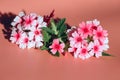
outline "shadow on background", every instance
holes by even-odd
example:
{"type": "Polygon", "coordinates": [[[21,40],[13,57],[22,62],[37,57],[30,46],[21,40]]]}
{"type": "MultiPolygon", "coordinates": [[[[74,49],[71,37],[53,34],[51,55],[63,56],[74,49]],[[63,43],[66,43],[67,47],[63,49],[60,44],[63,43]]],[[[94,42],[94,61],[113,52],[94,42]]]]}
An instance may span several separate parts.
{"type": "Polygon", "coordinates": [[[2,29],[5,39],[8,39],[8,42],[10,37],[11,31],[11,27],[12,29],[11,23],[15,17],[16,15],[10,12],[6,13],[1,13],[0,11],[0,22],[4,27],[4,29],[2,29]]]}

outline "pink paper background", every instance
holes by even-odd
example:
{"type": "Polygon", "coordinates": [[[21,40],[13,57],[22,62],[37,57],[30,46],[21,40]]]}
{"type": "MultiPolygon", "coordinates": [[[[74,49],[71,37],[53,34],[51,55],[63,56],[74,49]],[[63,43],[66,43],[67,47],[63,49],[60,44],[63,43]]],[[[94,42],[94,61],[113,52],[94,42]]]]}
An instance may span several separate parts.
{"type": "Polygon", "coordinates": [[[62,18],[66,17],[67,18],[67,22],[71,25],[77,25],[82,21],[91,20],[96,18],[100,20],[104,28],[108,30],[110,43],[109,42],[110,48],[107,52],[115,56],[113,57],[100,57],[99,59],[93,58],[87,59],[89,60],[74,59],[70,54],[66,54],[66,56],[61,55],[60,57],[54,57],[47,53],[47,51],[42,51],[33,49],[27,50],[28,49],[23,50],[21,49],[16,45],[9,42],[4,37],[2,30],[4,27],[1,23],[0,26],[0,80],[52,80],[102,80],[120,80],[120,35],[119,37],[120,31],[120,0],[0,0],[0,12],[5,13],[11,12],[15,14],[19,14],[17,13],[24,9],[27,13],[31,12],[35,12],[41,15],[48,14],[54,9],[55,9],[55,17],[59,17],[62,18]]]}

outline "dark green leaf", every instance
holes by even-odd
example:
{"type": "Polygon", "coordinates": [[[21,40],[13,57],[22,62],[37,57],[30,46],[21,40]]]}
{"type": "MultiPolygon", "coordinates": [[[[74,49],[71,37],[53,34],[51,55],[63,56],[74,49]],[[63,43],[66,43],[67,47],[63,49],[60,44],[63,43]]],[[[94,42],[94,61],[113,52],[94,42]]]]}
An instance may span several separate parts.
{"type": "Polygon", "coordinates": [[[55,55],[53,55],[59,57],[60,55],[58,51],[57,51],[55,55]]]}
{"type": "Polygon", "coordinates": [[[63,24],[64,24],[66,19],[64,18],[60,20],[60,21],[56,24],[58,31],[63,24]]]}
{"type": "Polygon", "coordinates": [[[103,52],[102,51],[102,56],[112,56],[110,54],[103,52]]]}
{"type": "Polygon", "coordinates": [[[66,33],[66,29],[67,29],[65,24],[64,24],[60,27],[59,34],[60,35],[62,35],[65,31],[66,33]]]}
{"type": "Polygon", "coordinates": [[[51,37],[47,32],[43,30],[42,33],[43,31],[43,38],[44,42],[48,42],[51,37]]]}
{"type": "Polygon", "coordinates": [[[40,48],[42,50],[48,50],[48,49],[45,45],[40,48]]]}
{"type": "Polygon", "coordinates": [[[54,31],[51,29],[47,27],[45,27],[41,28],[51,34],[54,34],[54,31]]]}

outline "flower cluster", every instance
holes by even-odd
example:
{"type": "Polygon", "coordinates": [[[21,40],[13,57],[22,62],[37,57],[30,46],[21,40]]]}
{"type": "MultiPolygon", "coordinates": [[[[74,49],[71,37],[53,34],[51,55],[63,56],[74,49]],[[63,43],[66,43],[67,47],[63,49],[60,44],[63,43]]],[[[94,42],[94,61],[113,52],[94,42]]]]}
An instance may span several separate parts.
{"type": "Polygon", "coordinates": [[[70,47],[68,48],[68,52],[72,52],[75,58],[79,58],[78,57],[84,60],[84,59],[91,58],[89,57],[94,56],[98,58],[101,56],[102,56],[103,51],[107,50],[109,48],[108,43],[108,34],[106,30],[103,30],[102,25],[101,27],[100,22],[95,19],[96,20],[84,22],[83,21],[80,25],[79,23],[79,27],[73,27],[73,28],[68,30],[67,32],[68,34],[68,38],[70,43],[70,47]]]}
{"type": "Polygon", "coordinates": [[[45,27],[48,25],[46,24],[48,23],[44,22],[44,18],[42,16],[38,16],[38,15],[34,13],[30,13],[29,15],[26,15],[25,12],[20,12],[18,16],[16,16],[11,24],[13,26],[12,29],[11,35],[10,39],[12,43],[18,44],[20,48],[24,49],[25,48],[33,48],[31,47],[36,48],[40,48],[43,44],[43,36],[41,32],[43,30],[40,28],[45,27]]]}

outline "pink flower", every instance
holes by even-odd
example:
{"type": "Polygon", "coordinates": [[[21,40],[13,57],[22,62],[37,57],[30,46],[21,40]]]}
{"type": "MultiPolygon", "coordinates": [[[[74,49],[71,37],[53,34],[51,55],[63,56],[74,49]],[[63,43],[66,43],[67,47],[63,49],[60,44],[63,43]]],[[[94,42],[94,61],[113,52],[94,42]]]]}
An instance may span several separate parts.
{"type": "Polygon", "coordinates": [[[99,44],[98,40],[95,40],[94,43],[89,44],[94,48],[89,52],[93,57],[94,53],[96,57],[99,58],[101,55],[102,57],[102,54],[103,50],[101,45],[99,44]]]}
{"type": "Polygon", "coordinates": [[[102,26],[100,26],[100,22],[95,19],[96,20],[90,21],[85,22],[87,23],[82,22],[79,26],[81,26],[77,28],[77,27],[73,30],[71,29],[67,32],[70,43],[70,47],[68,48],[68,52],[70,52],[74,53],[74,58],[78,58],[78,57],[82,59],[83,59],[83,60],[95,55],[97,58],[101,56],[102,56],[102,52],[108,49],[109,48],[108,41],[108,36],[107,38],[108,34],[107,31],[102,29],[102,26]]]}
{"type": "Polygon", "coordinates": [[[69,43],[74,44],[74,46],[78,47],[79,45],[80,47],[84,37],[83,36],[79,34],[75,31],[75,32],[72,33],[72,37],[71,37],[68,39],[72,42],[69,43]]]}
{"type": "Polygon", "coordinates": [[[90,30],[91,26],[90,25],[85,23],[86,22],[81,22],[83,23],[79,24],[78,33],[82,34],[85,38],[86,37],[89,35],[91,35],[91,31],[90,30]]]}
{"type": "Polygon", "coordinates": [[[60,44],[59,41],[59,39],[54,39],[52,45],[48,48],[51,48],[51,52],[54,54],[58,51],[60,53],[64,52],[64,50],[65,44],[63,43],[60,44]]]}
{"type": "Polygon", "coordinates": [[[80,48],[78,48],[76,54],[73,55],[77,58],[78,57],[82,59],[83,60],[90,58],[91,56],[89,53],[89,48],[87,46],[83,46],[80,48]]]}
{"type": "Polygon", "coordinates": [[[98,39],[102,40],[108,35],[107,31],[102,29],[102,26],[98,26],[97,28],[98,29],[93,31],[94,37],[93,35],[94,40],[98,39]]]}

